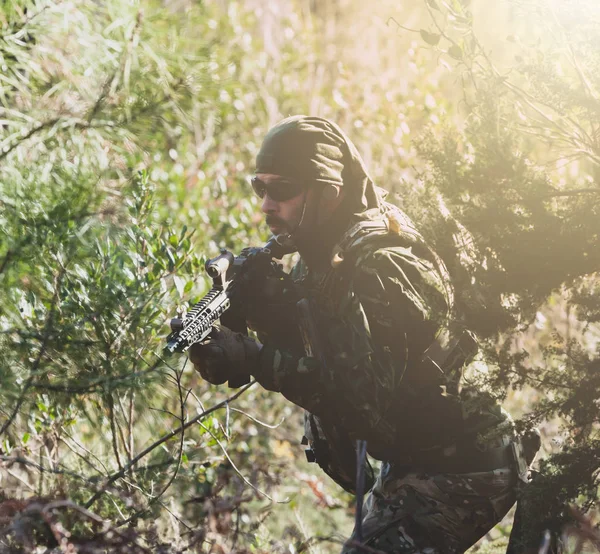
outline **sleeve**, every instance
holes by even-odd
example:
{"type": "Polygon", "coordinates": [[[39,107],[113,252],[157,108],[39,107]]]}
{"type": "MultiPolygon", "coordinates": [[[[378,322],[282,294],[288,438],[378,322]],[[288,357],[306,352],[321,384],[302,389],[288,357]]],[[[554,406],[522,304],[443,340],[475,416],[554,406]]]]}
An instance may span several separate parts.
{"type": "Polygon", "coordinates": [[[386,417],[406,374],[434,338],[448,310],[448,299],[441,276],[430,262],[415,255],[410,248],[393,247],[376,250],[358,259],[349,282],[348,291],[344,294],[335,315],[321,309],[315,317],[324,346],[327,367],[323,367],[316,358],[295,355],[267,341],[262,350],[256,377],[267,389],[279,391],[290,400],[315,414],[340,421],[344,427],[366,437],[378,432],[384,436],[394,432],[392,421],[386,417]]]}

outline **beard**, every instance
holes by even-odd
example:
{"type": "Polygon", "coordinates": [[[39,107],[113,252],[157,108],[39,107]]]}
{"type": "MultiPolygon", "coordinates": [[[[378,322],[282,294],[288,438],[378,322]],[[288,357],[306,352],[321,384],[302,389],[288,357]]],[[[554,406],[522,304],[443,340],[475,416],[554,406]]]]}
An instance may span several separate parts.
{"type": "Polygon", "coordinates": [[[276,216],[267,215],[266,218],[266,224],[270,226],[275,225],[279,227],[285,227],[286,225],[285,221],[284,221],[276,216]]]}
{"type": "Polygon", "coordinates": [[[289,233],[289,228],[287,223],[283,220],[276,216],[267,215],[266,220],[266,224],[270,227],[275,227],[274,235],[275,234],[289,233]]]}

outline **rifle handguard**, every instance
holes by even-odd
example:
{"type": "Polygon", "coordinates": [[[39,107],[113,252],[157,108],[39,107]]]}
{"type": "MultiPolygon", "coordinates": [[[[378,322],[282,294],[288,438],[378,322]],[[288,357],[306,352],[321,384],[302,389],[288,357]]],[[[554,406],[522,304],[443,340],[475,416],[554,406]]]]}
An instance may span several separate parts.
{"type": "Polygon", "coordinates": [[[235,331],[245,331],[245,313],[241,309],[244,300],[238,289],[243,290],[243,282],[250,269],[256,265],[269,267],[273,258],[280,258],[293,250],[279,244],[273,237],[263,248],[245,248],[241,255],[236,257],[226,250],[222,250],[219,256],[207,261],[204,268],[213,281],[213,287],[186,315],[183,319],[178,317],[171,320],[171,332],[167,338],[167,344],[164,349],[164,354],[181,353],[186,352],[192,344],[204,341],[208,336],[214,325],[226,311],[228,318],[236,321],[240,320],[244,328],[235,331]],[[235,317],[229,318],[232,296],[235,300],[235,317]]]}

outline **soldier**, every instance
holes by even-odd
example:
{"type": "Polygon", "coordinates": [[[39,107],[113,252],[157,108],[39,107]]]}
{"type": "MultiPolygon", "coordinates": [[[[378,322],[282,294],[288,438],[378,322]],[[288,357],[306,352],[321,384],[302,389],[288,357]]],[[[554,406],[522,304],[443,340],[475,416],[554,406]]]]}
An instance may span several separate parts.
{"type": "Polygon", "coordinates": [[[365,504],[365,516],[343,548],[344,554],[364,552],[361,543],[378,551],[394,553],[457,553],[465,551],[497,523],[515,502],[517,485],[527,469],[519,438],[515,435],[509,416],[481,392],[461,386],[462,370],[478,349],[472,335],[462,327],[453,306],[453,292],[446,269],[403,212],[385,201],[386,191],[374,185],[355,146],[335,123],[317,117],[294,116],[283,120],[269,131],[258,154],[252,186],[262,201],[262,210],[272,233],[299,252],[300,258],[283,290],[255,292],[257,309],[248,311],[248,324],[258,332],[260,343],[220,326],[208,341],[191,347],[190,358],[202,376],[212,383],[223,383],[231,373],[253,375],[266,389],[279,392],[305,410],[305,442],[311,446],[307,453],[342,487],[355,493],[357,459],[355,449],[357,441],[366,439],[368,454],[383,462],[376,480],[367,460],[362,467],[371,494],[365,504]],[[300,296],[309,300],[310,314],[318,330],[321,355],[315,353],[316,345],[303,346],[295,303],[300,296]]]}

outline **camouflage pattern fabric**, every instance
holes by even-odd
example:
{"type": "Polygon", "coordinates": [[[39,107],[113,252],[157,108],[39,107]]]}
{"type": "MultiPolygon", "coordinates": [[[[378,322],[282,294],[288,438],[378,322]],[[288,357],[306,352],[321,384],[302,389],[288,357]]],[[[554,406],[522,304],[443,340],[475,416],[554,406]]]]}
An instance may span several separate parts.
{"type": "MultiPolygon", "coordinates": [[[[304,424],[304,436],[311,449],[307,452],[310,461],[316,461],[322,469],[343,488],[347,491],[356,494],[357,459],[355,444],[340,427],[330,423],[326,424],[311,413],[305,411],[304,424]]],[[[372,489],[375,479],[373,469],[367,458],[363,465],[363,469],[365,477],[365,491],[372,489]]]]}
{"type": "MultiPolygon", "coordinates": [[[[407,241],[405,236],[390,234],[367,241],[337,270],[308,268],[302,259],[290,274],[299,297],[311,299],[327,364],[296,349],[286,349],[268,328],[259,329],[259,336],[264,343],[255,377],[265,388],[279,392],[306,410],[307,435],[316,455],[326,440],[325,457],[317,460],[323,469],[346,490],[352,490],[356,464],[353,445],[357,439],[367,439],[369,455],[384,462],[366,506],[362,533],[370,547],[383,552],[416,553],[461,553],[497,523],[515,501],[517,471],[508,467],[475,473],[446,470],[427,465],[428,474],[418,468],[421,453],[444,452],[461,443],[493,448],[501,432],[513,437],[509,415],[481,392],[462,387],[462,363],[445,373],[433,364],[424,364],[424,353],[438,337],[464,332],[453,319],[452,290],[444,270],[424,244],[407,241]]],[[[343,554],[362,552],[360,548],[348,543],[343,554]]],[[[297,326],[296,314],[289,312],[289,328],[297,326]]]]}
{"type": "Polygon", "coordinates": [[[299,352],[285,349],[270,339],[268,330],[261,337],[264,343],[255,377],[265,388],[279,392],[311,413],[340,427],[353,440],[367,438],[369,455],[381,460],[389,460],[397,453],[406,454],[407,450],[423,450],[446,445],[506,421],[506,414],[484,397],[460,388],[460,371],[446,376],[440,372],[424,378],[432,367],[421,364],[423,353],[441,331],[446,329],[451,316],[451,296],[448,284],[434,262],[412,245],[394,245],[394,236],[384,238],[389,245],[382,245],[380,241],[364,244],[351,267],[343,271],[325,268],[321,271],[309,270],[301,260],[291,275],[304,296],[313,299],[319,330],[326,352],[327,365],[323,368],[318,360],[299,352]]]}
{"type": "MultiPolygon", "coordinates": [[[[501,468],[487,472],[459,474],[427,474],[384,462],[374,488],[365,505],[366,514],[362,524],[363,544],[377,551],[396,554],[456,554],[464,552],[491,529],[505,515],[516,500],[517,474],[512,468],[501,468]]],[[[358,545],[354,545],[354,534],[342,550],[342,554],[357,554],[366,552],[358,545]]]]}

